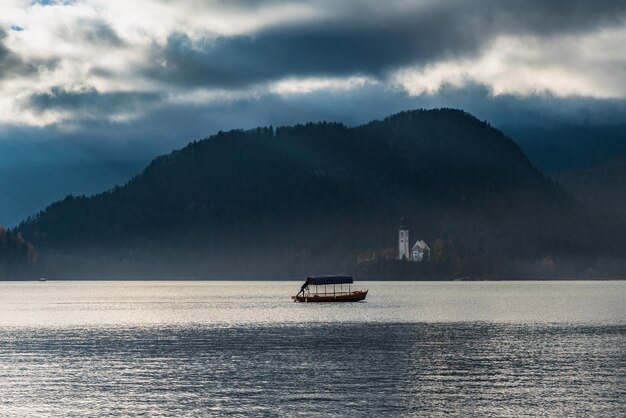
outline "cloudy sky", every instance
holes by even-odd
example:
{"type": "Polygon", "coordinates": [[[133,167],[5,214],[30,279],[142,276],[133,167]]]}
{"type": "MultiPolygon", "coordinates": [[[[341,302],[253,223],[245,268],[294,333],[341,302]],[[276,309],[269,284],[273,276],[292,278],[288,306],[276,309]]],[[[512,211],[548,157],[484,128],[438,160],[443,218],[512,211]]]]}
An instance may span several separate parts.
{"type": "Polygon", "coordinates": [[[128,179],[148,158],[225,129],[287,124],[315,120],[335,120],[353,125],[409,108],[446,106],[463,108],[503,129],[580,125],[603,126],[626,124],[626,1],[576,0],[313,0],[307,1],[255,0],[1,0],[0,15],[0,225],[11,225],[68,193],[91,193],[128,179]]]}

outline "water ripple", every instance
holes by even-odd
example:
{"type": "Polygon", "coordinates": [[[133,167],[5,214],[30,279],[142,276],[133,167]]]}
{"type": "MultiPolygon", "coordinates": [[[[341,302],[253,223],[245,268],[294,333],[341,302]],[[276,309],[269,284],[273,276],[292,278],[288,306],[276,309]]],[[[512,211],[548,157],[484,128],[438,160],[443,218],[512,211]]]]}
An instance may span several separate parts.
{"type": "Polygon", "coordinates": [[[335,415],[394,416],[455,414],[492,416],[573,415],[623,416],[626,368],[624,356],[626,326],[538,326],[522,327],[503,324],[373,324],[353,323],[349,324],[301,326],[113,328],[50,330],[9,330],[0,336],[0,416],[184,416],[240,414],[251,415],[335,415]]]}

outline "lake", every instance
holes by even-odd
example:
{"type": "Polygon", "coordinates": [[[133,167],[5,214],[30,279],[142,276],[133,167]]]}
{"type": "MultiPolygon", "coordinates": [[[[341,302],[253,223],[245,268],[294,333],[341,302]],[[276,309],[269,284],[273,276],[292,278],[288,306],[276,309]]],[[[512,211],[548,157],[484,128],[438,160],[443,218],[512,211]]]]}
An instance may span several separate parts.
{"type": "Polygon", "coordinates": [[[213,415],[280,416],[428,416],[449,414],[461,416],[626,416],[626,281],[502,282],[361,282],[359,287],[371,289],[366,302],[349,304],[295,304],[288,298],[299,290],[300,282],[205,281],[101,282],[47,282],[0,282],[0,416],[202,416],[213,415]]]}

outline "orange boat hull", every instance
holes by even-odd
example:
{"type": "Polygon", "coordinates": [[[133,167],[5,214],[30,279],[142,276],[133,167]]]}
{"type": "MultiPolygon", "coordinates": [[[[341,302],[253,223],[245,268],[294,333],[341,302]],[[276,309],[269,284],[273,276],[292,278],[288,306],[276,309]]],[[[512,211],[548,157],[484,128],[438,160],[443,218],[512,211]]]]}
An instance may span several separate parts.
{"type": "Polygon", "coordinates": [[[335,295],[329,294],[325,295],[313,294],[315,295],[297,296],[292,296],[292,300],[300,302],[356,302],[364,300],[366,298],[368,291],[356,291],[346,294],[335,295]]]}

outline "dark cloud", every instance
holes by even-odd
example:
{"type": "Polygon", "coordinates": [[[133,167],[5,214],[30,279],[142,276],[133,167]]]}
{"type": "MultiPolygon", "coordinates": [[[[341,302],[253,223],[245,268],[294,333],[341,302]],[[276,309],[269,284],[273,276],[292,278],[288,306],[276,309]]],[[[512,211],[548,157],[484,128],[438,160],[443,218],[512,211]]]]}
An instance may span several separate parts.
{"type": "Polygon", "coordinates": [[[54,87],[50,91],[31,95],[25,102],[23,106],[42,112],[51,110],[62,111],[71,111],[78,120],[85,117],[99,117],[104,119],[111,114],[121,114],[139,109],[146,105],[159,99],[160,94],[154,93],[132,92],[117,92],[103,93],[91,88],[75,91],[68,91],[61,87],[54,87]]]}
{"type": "Polygon", "coordinates": [[[483,10],[480,14],[488,16],[484,22],[491,20],[493,25],[497,27],[499,31],[517,33],[526,33],[534,35],[546,35],[578,33],[609,26],[624,24],[626,16],[626,3],[619,1],[570,0],[553,0],[549,1],[537,0],[520,0],[512,1],[484,0],[476,3],[482,5],[483,10]]]}
{"type": "MultiPolygon", "coordinates": [[[[337,121],[352,126],[408,109],[448,107],[461,108],[498,127],[515,128],[521,127],[540,128],[552,128],[565,125],[594,126],[622,125],[626,120],[626,99],[560,98],[546,93],[526,96],[505,95],[493,96],[487,87],[475,84],[462,87],[444,86],[437,94],[409,95],[403,90],[390,88],[381,83],[344,91],[323,90],[299,94],[261,94],[233,100],[194,104],[169,103],[159,100],[160,96],[148,93],[99,93],[91,89],[80,93],[55,89],[51,92],[32,97],[30,101],[36,110],[43,111],[50,109],[72,110],[84,108],[91,109],[90,113],[112,114],[116,109],[123,112],[130,108],[142,110],[137,117],[128,121],[112,123],[102,118],[77,119],[73,133],[64,132],[62,124],[48,127],[33,137],[40,138],[45,131],[54,138],[60,137],[78,141],[88,133],[92,141],[92,149],[103,147],[99,152],[104,152],[113,143],[141,143],[140,148],[150,155],[184,145],[190,141],[208,136],[219,130],[244,129],[270,125],[287,125],[309,121],[337,121]]],[[[27,130],[14,137],[29,138],[27,130]]],[[[8,135],[0,130],[0,141],[8,135]]]]}
{"type": "Polygon", "coordinates": [[[39,73],[45,68],[49,69],[54,67],[58,64],[58,60],[39,60],[25,61],[20,56],[9,49],[5,44],[7,33],[0,27],[0,80],[16,76],[32,76],[39,73]]]}
{"type": "Polygon", "coordinates": [[[464,1],[430,2],[412,7],[386,10],[381,6],[374,8],[357,7],[358,2],[349,2],[350,7],[338,5],[339,11],[333,18],[273,26],[253,34],[192,40],[184,32],[172,34],[163,47],[155,46],[151,60],[144,72],[149,76],[168,83],[190,86],[197,85],[232,88],[294,76],[339,76],[360,74],[381,77],[390,71],[408,64],[426,64],[442,58],[473,55],[498,34],[531,34],[535,36],[548,36],[589,31],[612,25],[623,24],[626,13],[626,2],[598,2],[587,0],[554,1],[530,0],[518,1],[478,0],[470,2],[464,1]]]}

